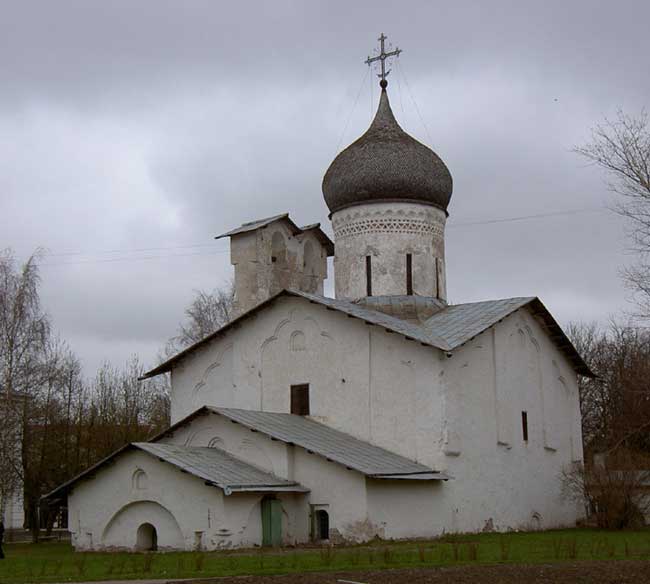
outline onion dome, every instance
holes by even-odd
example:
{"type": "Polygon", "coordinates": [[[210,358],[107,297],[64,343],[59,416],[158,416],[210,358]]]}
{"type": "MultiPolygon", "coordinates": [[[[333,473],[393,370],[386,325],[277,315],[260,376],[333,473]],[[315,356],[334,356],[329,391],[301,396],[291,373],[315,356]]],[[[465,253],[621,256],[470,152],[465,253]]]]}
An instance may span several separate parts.
{"type": "Polygon", "coordinates": [[[382,79],[382,90],[378,110],[372,123],[365,133],[336,157],[326,172],[322,184],[322,189],[326,203],[332,213],[353,205],[383,201],[395,201],[414,202],[435,206],[446,211],[452,195],[452,177],[444,162],[429,148],[406,133],[398,124],[391,109],[386,90],[386,82],[382,79]]]}

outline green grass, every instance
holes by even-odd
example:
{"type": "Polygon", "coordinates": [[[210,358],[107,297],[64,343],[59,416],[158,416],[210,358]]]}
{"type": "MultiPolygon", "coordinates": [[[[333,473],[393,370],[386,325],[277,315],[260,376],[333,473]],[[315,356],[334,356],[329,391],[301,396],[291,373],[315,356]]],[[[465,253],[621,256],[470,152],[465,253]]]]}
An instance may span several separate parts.
{"type": "Polygon", "coordinates": [[[370,570],[393,568],[502,563],[532,563],[589,560],[650,559],[650,531],[619,531],[575,530],[498,534],[473,534],[450,536],[428,541],[394,542],[378,541],[368,545],[342,547],[208,552],[138,553],[75,553],[67,543],[10,544],[5,545],[6,560],[0,562],[0,583],[87,581],[112,579],[179,578],[339,570],[370,570]]]}

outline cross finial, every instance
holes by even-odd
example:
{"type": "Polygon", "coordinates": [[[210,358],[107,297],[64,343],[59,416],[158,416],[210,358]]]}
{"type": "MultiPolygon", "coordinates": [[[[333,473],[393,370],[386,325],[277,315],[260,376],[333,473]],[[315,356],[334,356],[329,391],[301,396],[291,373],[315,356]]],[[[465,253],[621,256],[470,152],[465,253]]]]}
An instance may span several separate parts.
{"type": "Polygon", "coordinates": [[[395,50],[388,52],[385,51],[385,42],[388,38],[382,32],[378,39],[380,43],[380,50],[379,54],[373,57],[368,56],[367,60],[364,62],[369,66],[371,66],[373,62],[380,61],[381,67],[381,73],[377,76],[381,78],[380,85],[384,90],[387,85],[386,77],[390,74],[390,69],[386,70],[386,59],[390,57],[398,57],[402,50],[396,47],[395,50]]]}

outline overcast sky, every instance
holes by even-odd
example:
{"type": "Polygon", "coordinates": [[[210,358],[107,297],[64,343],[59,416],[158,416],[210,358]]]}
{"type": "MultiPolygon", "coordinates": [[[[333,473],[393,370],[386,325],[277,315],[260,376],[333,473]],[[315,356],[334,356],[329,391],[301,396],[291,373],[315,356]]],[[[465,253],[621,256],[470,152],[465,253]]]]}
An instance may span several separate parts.
{"type": "Polygon", "coordinates": [[[56,328],[82,359],[88,375],[105,359],[120,363],[134,352],[152,364],[159,349],[174,332],[193,291],[222,285],[231,275],[226,242],[212,237],[247,220],[288,211],[298,224],[320,221],[331,234],[320,186],[323,174],[336,153],[366,130],[376,106],[379,89],[363,62],[382,31],[404,51],[388,80],[394,113],[407,132],[434,148],[452,170],[454,188],[447,234],[449,298],[454,302],[537,294],[563,325],[572,320],[603,321],[629,307],[617,270],[628,261],[622,221],[604,208],[611,200],[601,173],[570,151],[588,139],[591,126],[621,107],[632,114],[649,105],[650,79],[648,72],[650,3],[639,1],[549,0],[423,2],[343,1],[246,2],[188,1],[0,1],[0,248],[11,247],[23,260],[39,245],[49,250],[42,262],[42,298],[56,328]],[[497,223],[491,220],[551,213],[558,215],[497,223]]]}

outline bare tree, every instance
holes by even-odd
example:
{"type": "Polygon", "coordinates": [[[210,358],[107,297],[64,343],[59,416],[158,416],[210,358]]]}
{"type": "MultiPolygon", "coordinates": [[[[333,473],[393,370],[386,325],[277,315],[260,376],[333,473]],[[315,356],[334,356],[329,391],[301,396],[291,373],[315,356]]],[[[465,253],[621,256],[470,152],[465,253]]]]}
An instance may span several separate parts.
{"type": "Polygon", "coordinates": [[[614,452],[600,454],[587,464],[573,465],[562,472],[562,483],[564,495],[573,500],[586,505],[588,514],[600,528],[617,529],[644,526],[645,518],[650,512],[650,498],[647,493],[647,488],[650,483],[650,465],[650,457],[639,453],[632,453],[624,449],[619,449],[614,452]]]}
{"type": "Polygon", "coordinates": [[[122,369],[105,364],[90,383],[84,379],[80,362],[65,342],[51,332],[50,321],[40,305],[37,254],[20,267],[10,251],[0,252],[0,504],[22,489],[27,524],[36,542],[43,523],[50,529],[57,509],[45,507],[40,499],[43,495],[128,442],[145,440],[169,425],[169,397],[165,381],[160,379],[140,381],[145,369],[135,356],[122,369]]]}
{"type": "Polygon", "coordinates": [[[642,317],[650,318],[650,126],[647,112],[643,111],[634,117],[619,111],[615,120],[607,119],[593,128],[591,141],[584,146],[575,148],[575,152],[607,171],[609,189],[620,196],[613,206],[613,210],[628,219],[628,228],[633,250],[639,254],[639,261],[633,266],[625,269],[623,273],[626,283],[635,296],[642,317]]]}
{"type": "Polygon", "coordinates": [[[229,284],[223,288],[217,288],[210,292],[196,290],[190,304],[185,310],[185,319],[179,326],[178,334],[170,340],[164,350],[164,355],[168,356],[197,342],[214,332],[231,320],[234,315],[234,301],[235,291],[233,283],[229,284]]]}
{"type": "Polygon", "coordinates": [[[613,452],[622,448],[632,452],[650,453],[650,387],[647,382],[650,377],[650,331],[643,328],[612,323],[607,330],[600,330],[594,325],[570,325],[568,332],[570,337],[596,375],[593,379],[581,378],[579,383],[585,452],[613,452]]]}

